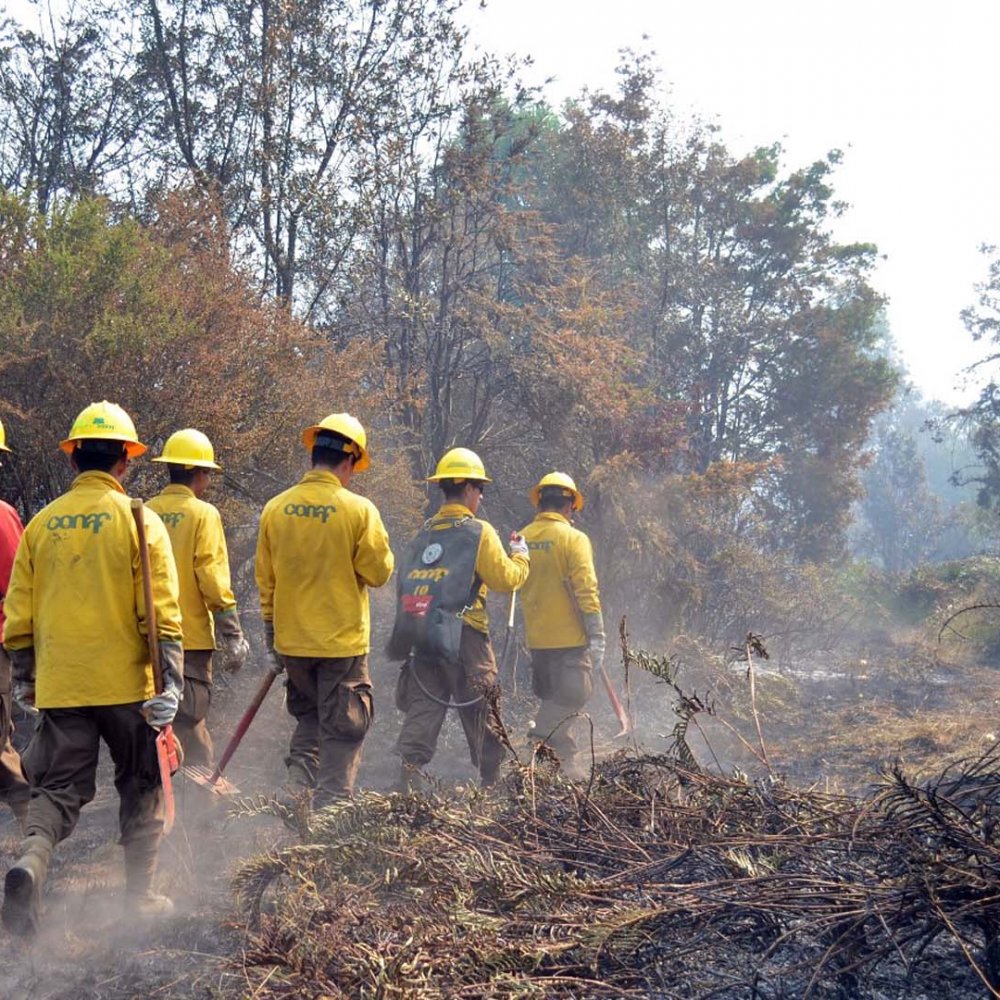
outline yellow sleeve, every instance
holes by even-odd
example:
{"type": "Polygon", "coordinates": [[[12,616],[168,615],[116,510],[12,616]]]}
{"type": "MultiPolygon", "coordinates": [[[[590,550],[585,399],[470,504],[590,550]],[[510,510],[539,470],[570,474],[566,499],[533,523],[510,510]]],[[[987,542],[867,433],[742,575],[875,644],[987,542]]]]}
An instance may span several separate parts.
{"type": "Polygon", "coordinates": [[[269,517],[269,506],[265,506],[260,519],[255,558],[255,577],[258,588],[261,613],[264,620],[269,622],[273,620],[273,613],[275,578],[267,532],[269,517]]]}
{"type": "Polygon", "coordinates": [[[378,511],[373,504],[366,503],[363,508],[362,530],[355,545],[354,560],[355,573],[361,581],[371,587],[381,587],[390,579],[394,566],[394,557],[390,547],[389,538],[378,511]]]}
{"type": "Polygon", "coordinates": [[[7,591],[4,600],[4,646],[10,650],[19,650],[34,646],[33,601],[34,572],[29,538],[27,531],[21,538],[14,559],[7,591]]]}
{"type": "Polygon", "coordinates": [[[226,542],[220,514],[214,506],[209,505],[199,525],[195,548],[194,570],[200,592],[209,611],[213,613],[236,608],[236,600],[231,588],[230,567],[226,542]]]}
{"type": "Polygon", "coordinates": [[[529,559],[522,555],[508,556],[494,527],[484,521],[476,563],[476,573],[488,589],[500,592],[509,592],[519,589],[527,579],[530,567],[529,559]]]}
{"type": "MultiPolygon", "coordinates": [[[[159,640],[164,641],[181,642],[183,637],[181,615],[179,603],[179,581],[168,532],[158,514],[147,508],[144,519],[149,555],[152,591],[156,617],[156,629],[159,640]]],[[[139,572],[138,587],[142,589],[141,566],[139,572]]]]}
{"type": "Polygon", "coordinates": [[[569,553],[569,580],[576,597],[576,601],[582,615],[602,614],[598,582],[594,565],[592,546],[588,537],[579,531],[573,538],[569,553]]]}

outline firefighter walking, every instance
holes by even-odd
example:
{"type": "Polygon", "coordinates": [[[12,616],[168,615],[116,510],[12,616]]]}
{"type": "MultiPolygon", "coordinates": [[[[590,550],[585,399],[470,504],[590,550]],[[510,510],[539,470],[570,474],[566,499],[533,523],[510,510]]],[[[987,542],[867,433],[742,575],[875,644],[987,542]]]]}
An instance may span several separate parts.
{"type": "Polygon", "coordinates": [[[242,667],[250,650],[242,630],[231,583],[228,552],[221,517],[216,507],[201,498],[209,485],[212,471],[220,471],[210,439],[197,429],[188,428],[173,433],[154,462],[166,464],[171,482],[147,506],[158,514],[168,530],[178,573],[183,624],[184,694],[173,726],[184,750],[185,764],[214,766],[213,744],[206,722],[212,699],[213,667],[216,663],[225,672],[234,673],[242,667]]]}
{"type": "MultiPolygon", "coordinates": [[[[11,692],[11,669],[9,659],[0,645],[0,799],[6,801],[23,829],[28,806],[29,786],[23,771],[20,758],[11,741],[13,730],[11,692]]],[[[13,507],[0,499],[0,644],[4,636],[4,597],[7,592],[15,555],[23,530],[19,516],[13,507]]],[[[12,450],[7,445],[4,427],[0,422],[0,453],[8,453],[12,450]]]]}
{"type": "Polygon", "coordinates": [[[593,691],[593,670],[603,664],[606,639],[592,549],[588,536],[571,525],[572,514],[582,509],[585,501],[572,478],[557,471],[544,476],[529,494],[538,514],[522,531],[531,554],[531,570],[521,595],[527,647],[530,651],[533,691],[541,701],[532,735],[544,740],[556,753],[565,774],[571,778],[584,777],[587,773],[579,754],[580,719],[576,716],[586,705],[593,691]]]}
{"type": "Polygon", "coordinates": [[[146,614],[138,534],[123,483],[130,460],[145,453],[129,414],[115,404],[104,401],[84,408],[61,445],[77,475],[69,490],[32,518],[19,545],[5,602],[5,644],[12,663],[14,700],[27,711],[37,713],[34,734],[22,761],[32,785],[21,856],[5,875],[2,920],[11,933],[30,936],[38,927],[40,897],[54,846],[72,833],[83,806],[94,798],[100,739],[106,743],[115,767],[115,784],[120,798],[119,825],[125,859],[127,908],[134,916],[169,914],[173,903],[152,888],[163,825],[163,796],[155,744],[156,728],[168,725],[176,713],[183,687],[181,631],[177,576],[166,528],[154,512],[145,517],[164,690],[156,696],[146,637],[146,614]]]}
{"type": "Polygon", "coordinates": [[[454,448],[445,453],[428,482],[437,483],[443,492],[443,504],[408,546],[398,577],[396,620],[389,648],[390,659],[406,659],[397,683],[396,703],[404,718],[396,747],[401,759],[399,788],[412,788],[417,779],[416,771],[431,761],[448,707],[458,709],[473,764],[478,770],[484,787],[498,781],[504,747],[489,725],[485,693],[496,684],[497,670],[489,635],[485,600],[488,589],[509,593],[520,587],[528,576],[528,548],[519,536],[513,536],[509,558],[493,525],[477,518],[486,485],[491,481],[478,454],[466,448],[454,448]]]}
{"type": "Polygon", "coordinates": [[[368,667],[370,628],[368,588],[383,586],[391,576],[394,561],[386,531],[376,506],[347,488],[354,474],[370,467],[366,433],[360,422],[348,413],[337,413],[306,429],[301,438],[311,455],[312,467],[296,485],[268,501],[260,520],[255,569],[266,636],[278,667],[287,671],[287,709],[296,722],[285,763],[289,774],[280,799],[289,805],[310,796],[315,810],[352,794],[360,763],[363,742],[373,719],[374,705],[368,667]]]}

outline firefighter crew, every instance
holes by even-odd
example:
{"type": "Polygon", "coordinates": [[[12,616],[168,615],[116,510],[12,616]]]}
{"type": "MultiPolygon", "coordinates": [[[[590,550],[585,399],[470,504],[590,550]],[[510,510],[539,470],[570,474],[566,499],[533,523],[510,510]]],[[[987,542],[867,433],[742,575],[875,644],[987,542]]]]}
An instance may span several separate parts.
{"type": "Polygon", "coordinates": [[[445,452],[428,481],[440,485],[444,502],[409,545],[398,578],[396,619],[389,647],[390,659],[405,659],[397,684],[396,707],[405,714],[396,748],[402,760],[398,788],[409,789],[418,782],[417,770],[428,764],[434,755],[439,733],[449,706],[458,710],[474,766],[478,768],[483,787],[497,782],[503,757],[503,745],[488,723],[489,711],[484,695],[496,684],[497,670],[489,635],[485,599],[488,588],[507,593],[518,589],[529,575],[528,547],[520,536],[512,535],[509,558],[493,525],[476,518],[489,478],[478,454],[461,446],[445,452]]]}
{"type": "Polygon", "coordinates": [[[30,520],[18,550],[5,603],[5,644],[12,663],[14,700],[25,710],[36,714],[34,735],[24,755],[24,766],[32,787],[21,857],[5,874],[2,921],[14,935],[32,935],[38,926],[40,895],[54,846],[72,833],[82,807],[94,798],[100,739],[106,743],[115,766],[115,784],[120,798],[119,825],[125,860],[127,911],[137,917],[171,913],[172,901],[151,889],[163,827],[163,797],[155,745],[156,728],[170,724],[177,710],[183,685],[181,631],[177,576],[166,528],[152,511],[145,516],[164,691],[156,696],[145,634],[146,619],[138,536],[123,482],[130,461],[145,452],[129,415],[116,404],[103,401],[84,408],[61,445],[77,475],[69,489],[30,520]]]}
{"type": "MultiPolygon", "coordinates": [[[[7,802],[23,829],[28,805],[29,787],[22,768],[20,758],[11,741],[13,730],[11,694],[11,671],[10,662],[0,645],[0,798],[7,802]]],[[[7,591],[16,550],[23,531],[23,526],[17,513],[13,507],[0,499],[0,644],[4,637],[4,596],[7,591]]],[[[0,422],[0,453],[12,451],[7,445],[4,427],[0,422]]]]}
{"type": "Polygon", "coordinates": [[[585,777],[587,772],[579,757],[578,737],[581,726],[577,714],[585,707],[593,691],[592,672],[603,664],[605,652],[605,633],[592,548],[588,536],[571,525],[572,514],[581,510],[585,501],[572,478],[558,471],[544,476],[529,494],[538,514],[522,531],[531,554],[531,571],[521,593],[527,646],[531,654],[533,692],[541,701],[532,734],[547,743],[556,753],[565,774],[571,778],[585,777]]]}
{"type": "Polygon", "coordinates": [[[243,634],[231,585],[228,551],[218,508],[200,498],[209,486],[212,471],[221,471],[208,436],[190,427],[173,433],[166,442],[161,455],[152,461],[166,464],[171,483],[147,505],[162,518],[169,535],[178,572],[184,639],[184,693],[173,728],[184,749],[185,764],[214,766],[213,744],[206,722],[211,703],[214,662],[227,673],[236,673],[244,664],[250,647],[243,634]]]}
{"type": "Polygon", "coordinates": [[[348,413],[334,413],[304,431],[301,439],[311,455],[312,467],[296,485],[268,501],[262,512],[256,554],[256,575],[267,643],[279,671],[286,670],[287,710],[296,722],[286,760],[287,778],[278,800],[289,806],[304,799],[316,810],[352,794],[374,708],[368,665],[370,638],[369,587],[380,587],[390,579],[394,563],[387,533],[375,504],[347,489],[352,477],[370,467],[366,433],[360,422],[348,413]]]}

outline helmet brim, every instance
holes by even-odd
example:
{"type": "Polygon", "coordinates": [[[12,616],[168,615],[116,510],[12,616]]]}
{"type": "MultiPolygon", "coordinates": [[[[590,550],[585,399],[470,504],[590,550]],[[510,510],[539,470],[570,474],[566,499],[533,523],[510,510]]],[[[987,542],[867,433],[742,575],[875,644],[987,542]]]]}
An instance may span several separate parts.
{"type": "Polygon", "coordinates": [[[435,474],[427,477],[426,482],[440,482],[446,480],[452,480],[456,482],[492,483],[492,479],[487,476],[469,476],[443,475],[435,474]]]}
{"type": "Polygon", "coordinates": [[[222,467],[213,461],[205,459],[203,460],[191,459],[179,460],[161,455],[151,459],[151,462],[156,463],[179,465],[185,468],[204,468],[216,471],[222,471],[222,467]]]}
{"type": "Polygon", "coordinates": [[[139,457],[146,453],[148,449],[147,445],[140,442],[117,437],[103,437],[101,438],[69,438],[64,440],[59,443],[59,448],[68,455],[72,455],[75,450],[78,443],[84,440],[106,440],[119,441],[124,445],[127,455],[130,459],[139,457]]]}

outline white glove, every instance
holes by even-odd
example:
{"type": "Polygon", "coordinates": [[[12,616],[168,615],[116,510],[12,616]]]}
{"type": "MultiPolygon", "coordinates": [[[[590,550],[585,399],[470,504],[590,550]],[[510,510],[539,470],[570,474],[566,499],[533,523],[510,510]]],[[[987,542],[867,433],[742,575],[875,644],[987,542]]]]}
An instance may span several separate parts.
{"type": "Polygon", "coordinates": [[[249,644],[243,634],[238,615],[235,609],[227,611],[216,612],[214,618],[218,657],[218,663],[221,670],[228,673],[236,673],[242,668],[249,653],[249,644]]]}
{"type": "Polygon", "coordinates": [[[280,655],[274,648],[274,628],[273,621],[264,620],[264,625],[265,639],[267,648],[273,663],[272,669],[275,674],[279,674],[283,673],[285,668],[280,655]]]}
{"type": "Polygon", "coordinates": [[[183,690],[183,649],[179,642],[161,641],[159,645],[160,663],[163,680],[163,691],[142,703],[142,712],[150,726],[161,729],[172,723],[178,710],[183,690]]]}
{"type": "Polygon", "coordinates": [[[606,637],[602,632],[591,636],[589,642],[589,650],[593,665],[595,670],[600,670],[603,666],[606,653],[606,637]]]}
{"type": "Polygon", "coordinates": [[[149,725],[157,729],[162,729],[172,723],[178,711],[180,700],[176,692],[172,691],[165,691],[142,703],[142,711],[149,725]]]}
{"type": "Polygon", "coordinates": [[[511,556],[520,555],[530,559],[529,551],[527,543],[524,537],[515,531],[511,533],[509,545],[511,556]]]}
{"type": "Polygon", "coordinates": [[[16,704],[25,712],[30,715],[38,715],[38,710],[35,705],[35,685],[34,681],[26,681],[12,680],[12,697],[16,704]]]}

